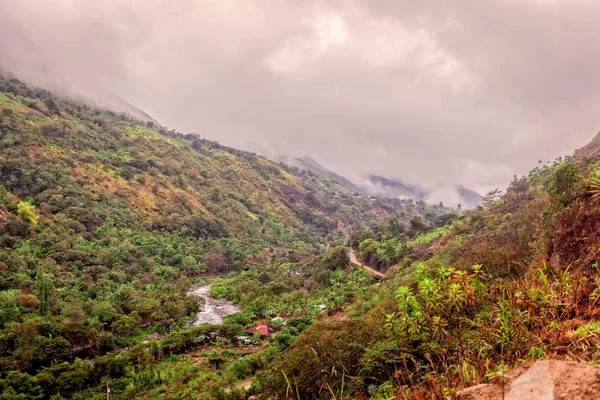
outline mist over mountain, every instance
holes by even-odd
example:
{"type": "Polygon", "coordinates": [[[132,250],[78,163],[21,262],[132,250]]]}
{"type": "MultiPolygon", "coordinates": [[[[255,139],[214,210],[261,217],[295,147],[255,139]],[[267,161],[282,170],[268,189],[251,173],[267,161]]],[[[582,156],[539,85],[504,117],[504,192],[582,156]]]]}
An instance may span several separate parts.
{"type": "Polygon", "coordinates": [[[522,176],[540,160],[548,161],[586,143],[587,137],[598,129],[597,108],[600,98],[596,72],[600,67],[596,41],[600,3],[592,1],[491,0],[485,2],[428,0],[423,2],[351,1],[253,2],[168,0],[91,2],[63,0],[0,1],[0,65],[26,81],[53,90],[58,86],[95,100],[115,96],[140,109],[167,126],[271,157],[308,155],[351,180],[371,174],[434,187],[439,182],[459,183],[480,193],[508,184],[514,175],[522,176]]]}
{"type": "Polygon", "coordinates": [[[312,0],[290,1],[268,0],[0,0],[0,400],[114,399],[209,400],[289,399],[326,400],[403,400],[598,399],[600,391],[600,141],[599,124],[600,0],[312,0]]]}
{"type": "MultiPolygon", "coordinates": [[[[302,170],[310,171],[318,175],[332,178],[352,190],[365,194],[391,198],[421,200],[431,203],[443,202],[449,206],[455,207],[460,205],[471,209],[480,203],[481,197],[475,192],[459,184],[427,186],[420,184],[408,184],[397,178],[388,178],[377,175],[361,175],[353,174],[353,181],[325,167],[309,156],[294,157],[278,154],[271,158],[302,170]]],[[[89,92],[93,98],[81,93],[81,91],[71,87],[68,83],[60,79],[55,79],[45,70],[35,72],[29,71],[26,75],[31,79],[48,85],[47,88],[57,93],[69,96],[93,106],[124,113],[142,121],[159,124],[159,122],[143,110],[118,96],[104,91],[96,92],[89,92]]],[[[8,76],[14,76],[13,72],[3,72],[8,76]]],[[[265,153],[272,153],[272,149],[265,153]]]]}
{"type": "MultiPolygon", "coordinates": [[[[108,381],[113,397],[182,399],[246,399],[253,395],[283,398],[293,381],[299,398],[330,399],[318,390],[324,381],[339,398],[367,398],[376,390],[388,399],[403,399],[408,392],[421,398],[440,397],[486,380],[490,372],[507,364],[516,369],[545,356],[564,357],[565,346],[555,338],[557,328],[577,359],[592,362],[598,356],[588,350],[597,332],[597,268],[600,255],[600,135],[568,157],[540,164],[526,176],[514,178],[504,195],[486,199],[485,204],[472,210],[457,210],[419,200],[453,196],[465,207],[481,197],[463,186],[448,184],[428,188],[373,174],[355,184],[309,157],[288,159],[290,166],[210,140],[77,101],[0,74],[0,390],[4,398],[48,400],[58,397],[105,399],[108,381]],[[428,354],[426,372],[411,357],[428,354]],[[335,372],[341,361],[352,381],[335,372]],[[507,289],[518,293],[513,304],[507,301],[507,289]],[[221,316],[225,306],[239,312],[221,316]],[[460,366],[470,364],[468,377],[460,366]],[[463,353],[461,360],[447,356],[463,353]]],[[[597,391],[582,391],[581,400],[595,400],[597,391]]],[[[598,369],[589,374],[597,383],[598,369]]]]}
{"type": "Polygon", "coordinates": [[[303,170],[309,171],[317,175],[329,177],[352,190],[359,191],[361,190],[348,179],[324,167],[315,160],[308,156],[299,157],[279,156],[277,160],[293,167],[303,170]]]}
{"type": "Polygon", "coordinates": [[[329,177],[344,185],[352,190],[368,195],[402,199],[422,200],[432,204],[442,202],[447,206],[456,207],[473,208],[480,205],[482,198],[480,194],[460,184],[446,184],[431,186],[427,186],[416,184],[408,184],[399,179],[394,179],[376,175],[370,175],[358,178],[352,181],[326,168],[310,157],[279,157],[278,160],[296,168],[309,171],[317,175],[329,177]]]}
{"type": "Polygon", "coordinates": [[[405,183],[401,180],[397,179],[391,179],[376,175],[369,175],[361,182],[363,190],[369,194],[387,197],[402,198],[421,200],[431,203],[443,202],[446,206],[456,207],[473,208],[480,205],[482,197],[475,191],[459,184],[443,184],[431,186],[425,186],[405,183]]]}

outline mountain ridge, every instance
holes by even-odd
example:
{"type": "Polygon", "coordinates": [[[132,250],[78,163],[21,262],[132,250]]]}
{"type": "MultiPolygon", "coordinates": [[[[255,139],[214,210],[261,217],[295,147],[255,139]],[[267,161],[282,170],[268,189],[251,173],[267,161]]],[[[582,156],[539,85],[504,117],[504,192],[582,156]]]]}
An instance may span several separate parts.
{"type": "Polygon", "coordinates": [[[399,179],[389,178],[374,174],[368,175],[364,177],[358,182],[353,182],[349,179],[331,170],[326,168],[309,156],[297,157],[289,157],[281,156],[278,160],[300,169],[308,171],[321,176],[326,176],[331,178],[351,189],[367,195],[403,199],[409,199],[437,203],[444,198],[451,200],[454,207],[460,206],[468,209],[476,207],[481,204],[482,196],[473,190],[459,184],[435,185],[431,187],[427,187],[416,184],[408,184],[399,179]],[[438,195],[443,191],[443,195],[438,195]]]}
{"type": "MultiPolygon", "coordinates": [[[[243,399],[253,395],[284,398],[291,388],[299,398],[447,398],[465,387],[506,376],[505,370],[542,358],[569,358],[597,362],[599,305],[600,213],[600,173],[595,166],[600,148],[598,136],[571,157],[539,166],[521,178],[515,177],[502,197],[491,197],[483,207],[457,212],[437,204],[365,195],[337,180],[341,178],[308,157],[295,162],[307,169],[270,161],[258,155],[224,146],[219,143],[58,96],[0,76],[0,397],[45,400],[58,396],[104,399],[109,382],[113,397],[150,398],[243,399]],[[214,297],[234,302],[242,311],[224,318],[222,325],[189,326],[204,303],[190,294],[192,286],[201,284],[214,297]],[[268,338],[243,336],[258,325],[279,325],[268,338]]],[[[421,189],[396,180],[374,176],[381,185],[412,193],[421,189]]],[[[453,190],[469,195],[468,188],[452,186],[453,190]]]]}

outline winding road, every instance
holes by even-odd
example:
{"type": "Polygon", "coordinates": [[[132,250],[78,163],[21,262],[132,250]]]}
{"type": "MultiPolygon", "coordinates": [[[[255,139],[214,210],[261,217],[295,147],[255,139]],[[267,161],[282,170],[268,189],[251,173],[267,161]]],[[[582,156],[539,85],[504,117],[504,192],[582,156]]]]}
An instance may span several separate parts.
{"type": "MultiPolygon", "coordinates": [[[[353,248],[350,247],[349,257],[352,264],[360,268],[363,268],[369,272],[373,275],[377,277],[382,278],[386,277],[386,275],[364,264],[359,261],[353,248]]],[[[349,229],[350,231],[350,225],[345,223],[340,219],[338,217],[338,224],[337,231],[342,233],[344,236],[347,243],[350,238],[349,229]]],[[[327,247],[329,247],[329,243],[327,243],[327,247]]]]}
{"type": "Polygon", "coordinates": [[[380,272],[375,269],[361,263],[357,258],[354,249],[351,248],[349,254],[350,262],[354,265],[360,268],[363,268],[370,272],[373,275],[377,277],[382,278],[386,277],[386,275],[380,272]]]}

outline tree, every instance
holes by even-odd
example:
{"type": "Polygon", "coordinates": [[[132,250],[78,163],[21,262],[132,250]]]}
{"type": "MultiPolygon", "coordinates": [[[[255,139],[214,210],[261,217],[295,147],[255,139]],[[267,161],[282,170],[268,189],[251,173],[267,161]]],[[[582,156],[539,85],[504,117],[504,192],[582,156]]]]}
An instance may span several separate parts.
{"type": "Polygon", "coordinates": [[[370,265],[379,265],[378,243],[373,239],[366,239],[360,243],[359,247],[359,251],[361,260],[370,265]]]}
{"type": "Polygon", "coordinates": [[[578,167],[568,162],[565,162],[560,165],[552,172],[550,180],[547,185],[547,189],[550,195],[552,203],[559,209],[568,205],[576,198],[578,190],[578,183],[583,180],[582,175],[578,167]]]}
{"type": "Polygon", "coordinates": [[[360,244],[362,242],[368,239],[372,239],[375,237],[374,236],[373,232],[369,229],[364,229],[366,230],[352,232],[350,236],[349,245],[354,248],[357,248],[360,244]]]}
{"type": "Polygon", "coordinates": [[[61,110],[54,98],[50,93],[47,98],[43,101],[46,106],[48,110],[55,114],[60,114],[61,110]]]}
{"type": "Polygon", "coordinates": [[[27,202],[20,201],[17,206],[19,215],[23,221],[30,223],[34,226],[38,225],[39,216],[34,206],[27,202]]]}
{"type": "Polygon", "coordinates": [[[35,370],[52,365],[52,363],[70,361],[72,357],[71,354],[71,343],[61,335],[53,339],[41,336],[37,340],[37,346],[33,348],[33,367],[35,370]]]}
{"type": "Polygon", "coordinates": [[[324,254],[321,260],[322,264],[329,269],[332,270],[343,268],[349,264],[348,249],[344,246],[335,246],[337,247],[327,249],[324,254]]]}
{"type": "Polygon", "coordinates": [[[198,268],[198,262],[193,256],[189,255],[182,259],[181,267],[182,271],[183,271],[188,274],[195,274],[199,272],[201,272],[202,268],[198,268]]]}
{"type": "Polygon", "coordinates": [[[142,322],[141,317],[135,311],[129,315],[121,315],[119,319],[115,321],[111,324],[111,328],[120,335],[129,336],[134,333],[141,323],[142,322]]]}
{"type": "Polygon", "coordinates": [[[207,265],[209,272],[225,273],[229,272],[230,266],[227,258],[221,253],[217,251],[212,251],[205,254],[201,256],[201,262],[207,265]]]}
{"type": "Polygon", "coordinates": [[[503,194],[501,190],[498,188],[492,190],[485,194],[482,198],[482,202],[485,207],[488,207],[492,205],[501,198],[502,194],[503,194]]]}
{"type": "Polygon", "coordinates": [[[435,223],[437,227],[445,226],[458,218],[458,214],[451,212],[437,216],[435,222],[435,223]]]}
{"type": "Polygon", "coordinates": [[[388,219],[388,225],[387,229],[389,233],[390,234],[394,236],[398,236],[406,232],[406,228],[405,224],[401,222],[397,216],[393,216],[388,219]]]}
{"type": "Polygon", "coordinates": [[[178,290],[182,292],[186,292],[191,288],[192,284],[191,280],[186,276],[182,276],[181,278],[176,281],[174,285],[178,290]]]}
{"type": "Polygon", "coordinates": [[[104,301],[95,305],[92,311],[92,315],[98,318],[99,321],[105,324],[113,320],[117,313],[117,312],[110,302],[104,301]]]}
{"type": "Polygon", "coordinates": [[[417,235],[422,232],[426,229],[426,226],[421,217],[417,215],[415,215],[410,221],[410,228],[412,235],[417,235]]]}
{"type": "Polygon", "coordinates": [[[49,314],[50,308],[50,297],[52,293],[51,285],[41,266],[38,266],[36,272],[36,295],[39,301],[38,311],[41,316],[45,316],[49,314]]]}

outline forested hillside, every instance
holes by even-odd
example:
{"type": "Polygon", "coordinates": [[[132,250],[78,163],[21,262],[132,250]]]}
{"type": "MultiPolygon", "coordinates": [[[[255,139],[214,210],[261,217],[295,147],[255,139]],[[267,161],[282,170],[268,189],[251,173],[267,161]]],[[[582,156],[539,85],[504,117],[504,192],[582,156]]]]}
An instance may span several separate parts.
{"type": "MultiPolygon", "coordinates": [[[[455,223],[412,239],[404,235],[375,235],[371,232],[354,232],[351,242],[364,261],[396,266],[396,276],[366,293],[350,307],[352,318],[319,322],[303,333],[276,366],[283,374],[275,386],[290,388],[302,398],[451,399],[460,389],[482,383],[491,383],[460,397],[466,399],[503,399],[508,376],[517,374],[537,359],[552,358],[597,364],[599,357],[600,310],[599,306],[600,282],[598,267],[600,260],[600,146],[597,138],[570,157],[541,165],[526,176],[514,179],[503,196],[488,199],[488,206],[471,211],[455,223]]],[[[572,380],[570,395],[584,399],[597,398],[589,388],[572,380]]]]}
{"type": "Polygon", "coordinates": [[[309,305],[303,294],[310,290],[312,303],[326,303],[338,308],[374,282],[361,271],[333,271],[348,264],[343,248],[337,249],[343,264],[336,263],[333,251],[322,261],[325,246],[345,243],[339,226],[378,230],[389,219],[412,224],[412,237],[457,217],[447,209],[419,202],[369,198],[352,192],[335,181],[269,161],[255,154],[231,149],[193,135],[185,135],[151,123],[142,123],[125,115],[99,109],[28,86],[11,77],[0,76],[0,388],[5,398],[48,398],[59,393],[70,398],[101,384],[106,377],[122,380],[121,394],[132,377],[129,363],[142,356],[114,358],[116,354],[151,334],[170,334],[171,342],[153,353],[152,361],[187,349],[198,340],[184,329],[201,303],[187,293],[192,284],[202,277],[234,273],[232,282],[257,282],[247,293],[252,299],[230,293],[228,282],[214,288],[246,306],[246,313],[223,328],[218,337],[230,337],[266,310],[276,310],[279,315],[305,315],[309,305]],[[345,290],[348,282],[357,283],[352,291],[345,290]]]}
{"type": "Polygon", "coordinates": [[[104,399],[110,385],[112,399],[246,399],[253,394],[261,399],[448,399],[465,387],[487,382],[497,399],[501,398],[507,373],[544,357],[595,363],[599,362],[600,300],[600,147],[598,137],[571,157],[556,159],[511,182],[504,195],[496,191],[485,198],[485,205],[463,213],[419,202],[365,197],[332,179],[271,162],[254,154],[228,148],[194,135],[188,135],[30,88],[15,79],[1,77],[0,92],[0,399],[104,399]],[[190,326],[196,312],[207,307],[189,288],[208,283],[213,297],[236,304],[241,312],[227,316],[220,325],[190,326]],[[373,275],[352,257],[384,274],[373,275]]]}

